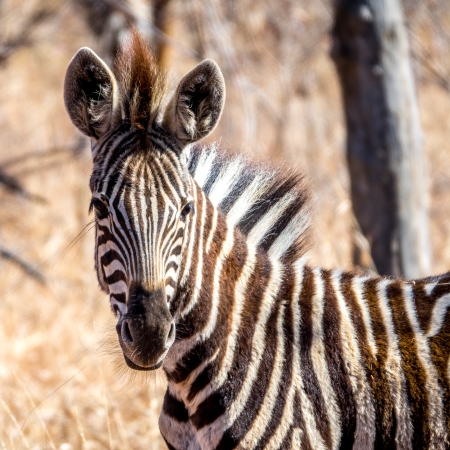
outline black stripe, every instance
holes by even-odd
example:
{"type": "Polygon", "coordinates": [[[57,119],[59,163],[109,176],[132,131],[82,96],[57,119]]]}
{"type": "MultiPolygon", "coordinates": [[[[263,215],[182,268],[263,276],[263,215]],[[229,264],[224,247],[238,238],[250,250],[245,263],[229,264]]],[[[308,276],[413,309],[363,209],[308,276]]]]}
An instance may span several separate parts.
{"type": "Polygon", "coordinates": [[[193,178],[194,176],[195,178],[195,174],[198,164],[198,163],[202,154],[205,149],[198,146],[194,146],[191,150],[190,158],[188,162],[188,170],[193,178]]]}
{"type": "MultiPolygon", "coordinates": [[[[131,270],[135,272],[137,271],[138,263],[137,259],[138,255],[136,251],[133,251],[134,244],[133,241],[133,231],[127,225],[124,217],[118,206],[120,200],[118,196],[116,201],[114,202],[116,221],[120,224],[117,226],[115,221],[112,221],[112,227],[111,233],[113,233],[115,237],[115,242],[123,254],[127,255],[131,265],[131,270]]],[[[124,197],[124,203],[127,201],[124,197]]]]}
{"type": "Polygon", "coordinates": [[[252,229],[259,221],[272,207],[276,208],[279,201],[290,191],[296,186],[296,178],[289,178],[273,191],[274,186],[270,186],[270,189],[265,194],[265,199],[259,199],[254,205],[250,207],[246,214],[242,218],[237,225],[244,235],[248,235],[252,229]]]}
{"type": "MultiPolygon", "coordinates": [[[[306,198],[301,196],[296,196],[289,206],[285,209],[281,215],[271,228],[268,230],[261,242],[261,248],[267,252],[275,240],[283,231],[287,227],[290,222],[295,216],[298,211],[305,205],[306,198]]],[[[295,245],[295,239],[293,243],[295,245]]]]}
{"type": "Polygon", "coordinates": [[[170,286],[175,289],[177,286],[175,280],[173,280],[170,276],[168,279],[167,277],[165,284],[167,285],[165,286],[170,286]]]}
{"type": "Polygon", "coordinates": [[[310,268],[306,267],[304,269],[302,288],[299,303],[301,314],[300,325],[300,343],[299,348],[302,373],[304,384],[304,389],[313,407],[314,415],[318,430],[328,448],[331,448],[331,434],[328,415],[323,394],[312,363],[313,356],[311,351],[312,345],[313,330],[312,313],[312,302],[316,289],[313,273],[310,268]]]}
{"type": "Polygon", "coordinates": [[[166,272],[168,272],[172,267],[175,271],[176,272],[178,268],[178,267],[177,263],[174,261],[170,261],[169,264],[166,265],[166,272]]]}
{"type": "MultiPolygon", "coordinates": [[[[239,344],[239,349],[251,348],[253,335],[255,331],[255,321],[250,319],[257,317],[259,313],[261,305],[256,299],[261,299],[267,287],[272,269],[270,262],[265,255],[258,252],[255,268],[249,280],[245,300],[244,309],[245,313],[242,318],[238,333],[240,337],[239,344]]],[[[209,398],[207,402],[202,403],[197,410],[198,415],[197,426],[201,427],[213,422],[221,413],[223,405],[219,403],[219,408],[217,412],[214,409],[214,401],[216,401],[216,395],[228,404],[228,406],[232,403],[242,386],[243,381],[247,372],[250,361],[246,352],[235,351],[233,362],[228,373],[228,382],[219,388],[218,392],[209,398]]],[[[229,442],[238,442],[243,436],[235,431],[243,432],[234,428],[229,428],[224,434],[217,448],[227,449],[228,448],[235,448],[229,442]]],[[[236,427],[240,426],[235,422],[236,427]]]]}
{"type": "Polygon", "coordinates": [[[324,297],[322,325],[323,329],[325,353],[325,358],[327,363],[331,384],[334,391],[336,400],[341,416],[341,435],[340,448],[346,448],[351,449],[353,446],[356,427],[356,416],[357,410],[355,397],[351,386],[350,377],[344,357],[343,344],[341,338],[340,327],[342,320],[339,308],[337,302],[336,294],[331,279],[332,275],[330,271],[322,270],[321,273],[324,283],[324,297]]]}
{"type": "Polygon", "coordinates": [[[244,170],[241,174],[238,181],[231,189],[227,196],[222,200],[219,206],[220,210],[226,215],[227,215],[235,203],[241,196],[245,190],[251,183],[255,179],[256,173],[249,170],[244,170]]]}
{"type": "MultiPolygon", "coordinates": [[[[119,270],[115,270],[112,274],[106,277],[106,281],[108,285],[114,284],[115,283],[119,281],[124,281],[126,284],[127,279],[125,274],[121,271],[119,270]]],[[[103,265],[103,260],[102,263],[103,265]]]]}
{"type": "Polygon", "coordinates": [[[122,134],[126,134],[130,128],[128,124],[122,123],[119,127],[111,131],[104,136],[97,144],[93,149],[96,155],[95,160],[99,159],[100,160],[104,159],[107,154],[109,153],[111,148],[114,143],[116,137],[122,134]]]}
{"type": "Polygon", "coordinates": [[[117,301],[121,303],[126,303],[126,295],[122,293],[123,294],[118,294],[114,293],[109,295],[117,301]]]}
{"type": "Polygon", "coordinates": [[[184,403],[178,400],[170,394],[168,389],[165,394],[162,409],[165,414],[179,422],[187,422],[189,419],[187,408],[186,410],[184,403]]]}
{"type": "MultiPolygon", "coordinates": [[[[298,327],[298,324],[294,322],[291,305],[289,304],[285,306],[279,306],[284,309],[284,315],[282,328],[283,332],[282,338],[284,347],[284,356],[282,366],[281,375],[278,386],[277,399],[271,413],[271,417],[269,421],[266,425],[266,429],[258,444],[261,448],[265,448],[278,427],[281,421],[286,404],[288,389],[291,383],[293,369],[292,367],[293,359],[294,327],[298,327]]],[[[285,299],[291,299],[294,288],[294,278],[293,274],[289,274],[285,266],[283,270],[285,282],[283,283],[277,296],[277,301],[281,302],[285,299]]],[[[275,341],[277,334],[277,328],[272,333],[268,331],[275,341]]]]}
{"type": "Polygon", "coordinates": [[[396,333],[398,337],[398,346],[401,356],[401,362],[404,373],[411,415],[411,420],[413,428],[413,433],[412,440],[414,449],[420,449],[429,448],[430,440],[430,426],[435,425],[429,423],[429,413],[427,385],[427,370],[423,365],[419,357],[419,350],[415,338],[414,332],[407,316],[405,304],[406,301],[403,289],[403,283],[400,281],[393,281],[387,286],[386,293],[391,311],[396,333]]]}
{"type": "Polygon", "coordinates": [[[224,162],[222,158],[221,157],[216,155],[216,156],[212,163],[207,177],[203,186],[203,190],[206,195],[210,195],[209,194],[218,176],[221,174],[224,162]]]}

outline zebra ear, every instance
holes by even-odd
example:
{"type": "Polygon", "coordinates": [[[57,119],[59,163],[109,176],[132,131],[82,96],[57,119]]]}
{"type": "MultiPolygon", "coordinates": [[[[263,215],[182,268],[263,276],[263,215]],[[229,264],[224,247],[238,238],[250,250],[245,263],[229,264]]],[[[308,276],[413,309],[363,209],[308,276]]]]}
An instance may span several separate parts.
{"type": "Polygon", "coordinates": [[[213,60],[207,59],[199,64],[181,80],[176,92],[169,104],[165,113],[163,123],[178,139],[184,145],[197,141],[211,133],[217,124],[222,112],[225,100],[225,82],[219,67],[213,60]]]}
{"type": "Polygon", "coordinates": [[[68,66],[64,83],[64,99],[66,108],[71,119],[75,126],[84,134],[95,139],[100,138],[115,122],[120,112],[119,107],[117,82],[114,75],[103,60],[87,47],[82,47],[75,55],[68,66]]]}

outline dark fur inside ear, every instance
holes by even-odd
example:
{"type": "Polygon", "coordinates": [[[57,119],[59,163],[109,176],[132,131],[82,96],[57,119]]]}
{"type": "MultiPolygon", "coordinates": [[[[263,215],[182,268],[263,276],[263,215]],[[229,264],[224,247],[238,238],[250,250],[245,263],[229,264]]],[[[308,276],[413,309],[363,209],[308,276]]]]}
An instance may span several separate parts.
{"type": "Polygon", "coordinates": [[[196,141],[208,135],[215,128],[222,112],[225,100],[225,83],[221,72],[217,64],[212,60],[205,60],[197,66],[182,79],[173,98],[169,104],[164,117],[164,124],[177,138],[181,143],[186,145],[196,141]]]}
{"type": "Polygon", "coordinates": [[[66,108],[72,121],[82,133],[90,137],[98,138],[110,128],[118,111],[118,96],[115,77],[106,64],[90,49],[85,47],[79,50],[70,63],[66,73],[64,88],[64,97],[66,108]]]}

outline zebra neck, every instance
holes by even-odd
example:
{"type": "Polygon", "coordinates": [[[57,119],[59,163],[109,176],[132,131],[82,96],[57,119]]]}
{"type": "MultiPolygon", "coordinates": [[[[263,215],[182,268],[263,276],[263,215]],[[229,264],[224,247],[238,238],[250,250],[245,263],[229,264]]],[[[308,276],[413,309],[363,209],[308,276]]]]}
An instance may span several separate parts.
{"type": "Polygon", "coordinates": [[[221,324],[226,318],[223,313],[231,309],[234,301],[237,279],[244,268],[249,250],[245,238],[237,228],[230,226],[222,212],[216,207],[211,202],[201,189],[196,186],[196,213],[190,227],[190,237],[185,252],[184,262],[180,269],[180,285],[172,308],[176,310],[175,315],[177,322],[177,339],[166,360],[171,362],[167,366],[173,369],[180,359],[194,347],[206,342],[210,343],[212,337],[219,333],[222,339],[226,330],[221,331],[221,324]]]}
{"type": "Polygon", "coordinates": [[[199,204],[197,219],[201,224],[197,229],[194,247],[199,251],[191,257],[189,276],[185,284],[185,300],[182,305],[177,322],[177,341],[170,350],[165,360],[164,365],[172,395],[183,401],[190,411],[195,411],[197,406],[210,392],[225,384],[229,385],[228,374],[236,369],[235,364],[244,366],[248,363],[245,351],[252,346],[253,335],[257,330],[256,343],[260,331],[265,328],[258,325],[258,321],[266,321],[277,303],[284,303],[283,286],[293,284],[284,280],[284,276],[295,267],[282,263],[249,243],[239,229],[232,227],[221,212],[216,209],[205,197],[199,204]]]}

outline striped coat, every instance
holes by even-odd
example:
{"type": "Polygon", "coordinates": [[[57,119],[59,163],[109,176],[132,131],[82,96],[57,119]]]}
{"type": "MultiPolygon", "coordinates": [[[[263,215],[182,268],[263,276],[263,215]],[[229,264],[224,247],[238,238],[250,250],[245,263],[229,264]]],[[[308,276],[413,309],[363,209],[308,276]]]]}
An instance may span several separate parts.
{"type": "MultiPolygon", "coordinates": [[[[411,282],[381,278],[362,277],[352,273],[311,268],[297,252],[286,252],[292,231],[283,225],[282,214],[275,215],[277,204],[282,212],[289,209],[273,191],[268,197],[248,199],[248,186],[233,190],[228,174],[240,173],[232,159],[221,168],[213,186],[207,186],[208,171],[216,157],[215,151],[197,152],[190,160],[190,170],[197,183],[197,205],[201,205],[196,216],[196,253],[189,262],[187,286],[199,286],[197,298],[187,294],[179,322],[182,332],[163,363],[169,382],[160,422],[161,431],[172,448],[188,448],[185,436],[196,436],[198,448],[306,448],[431,448],[448,448],[449,413],[450,321],[446,313],[450,302],[450,274],[411,282]],[[262,200],[272,200],[271,215],[255,207],[262,200]],[[275,226],[266,223],[258,228],[263,220],[274,220],[275,226]],[[203,163],[196,168],[196,159],[203,163]]],[[[297,232],[307,225],[297,222],[297,232]]]]}
{"type": "Polygon", "coordinates": [[[288,449],[386,448],[415,449],[442,449],[449,448],[450,404],[450,317],[450,274],[411,282],[362,276],[352,273],[309,267],[306,254],[310,216],[307,189],[298,174],[254,164],[212,146],[198,147],[194,143],[211,132],[221,115],[225,91],[219,68],[211,61],[204,61],[183,79],[163,115],[158,113],[164,85],[137,35],[120,59],[114,73],[89,49],[80,50],[69,65],[65,83],[65,102],[71,119],[78,128],[92,139],[94,169],[90,184],[96,220],[96,268],[100,286],[108,295],[118,322],[116,328],[126,364],[136,370],[152,370],[162,366],[168,380],[159,426],[169,449],[220,449],[243,448],[288,449]]]}

